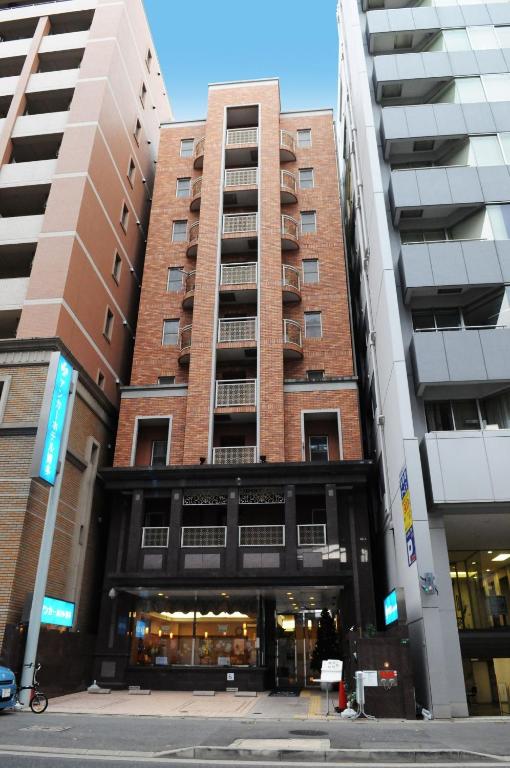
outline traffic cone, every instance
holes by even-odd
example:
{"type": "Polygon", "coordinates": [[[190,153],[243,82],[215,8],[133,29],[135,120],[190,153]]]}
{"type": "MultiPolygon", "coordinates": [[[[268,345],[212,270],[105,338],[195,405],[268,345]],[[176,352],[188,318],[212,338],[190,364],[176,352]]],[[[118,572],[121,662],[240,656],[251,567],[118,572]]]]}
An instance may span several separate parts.
{"type": "Polygon", "coordinates": [[[345,685],[343,681],[340,681],[338,685],[338,710],[342,711],[347,708],[347,701],[345,689],[345,685]]]}

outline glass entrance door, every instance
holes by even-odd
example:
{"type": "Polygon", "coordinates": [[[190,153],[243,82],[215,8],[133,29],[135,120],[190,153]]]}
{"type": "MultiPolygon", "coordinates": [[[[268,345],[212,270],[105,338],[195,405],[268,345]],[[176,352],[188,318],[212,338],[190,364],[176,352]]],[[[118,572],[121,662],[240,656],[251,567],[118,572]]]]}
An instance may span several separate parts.
{"type": "Polygon", "coordinates": [[[311,656],[317,640],[317,632],[318,618],[315,611],[303,611],[295,614],[277,614],[276,637],[276,684],[278,688],[295,687],[309,687],[318,684],[313,682],[313,678],[318,675],[317,671],[312,672],[310,665],[311,656]]]}

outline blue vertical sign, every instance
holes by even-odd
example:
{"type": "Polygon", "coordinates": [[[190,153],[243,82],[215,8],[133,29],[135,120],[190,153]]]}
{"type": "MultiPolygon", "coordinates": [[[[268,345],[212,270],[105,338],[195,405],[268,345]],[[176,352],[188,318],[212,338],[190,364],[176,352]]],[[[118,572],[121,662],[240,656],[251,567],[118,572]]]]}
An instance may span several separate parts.
{"type": "Polygon", "coordinates": [[[50,392],[51,398],[47,422],[40,424],[39,429],[43,429],[44,440],[41,453],[38,459],[37,472],[36,476],[40,478],[49,484],[54,485],[57,471],[62,437],[68,402],[73,371],[72,367],[60,352],[56,365],[52,391],[50,392]]]}

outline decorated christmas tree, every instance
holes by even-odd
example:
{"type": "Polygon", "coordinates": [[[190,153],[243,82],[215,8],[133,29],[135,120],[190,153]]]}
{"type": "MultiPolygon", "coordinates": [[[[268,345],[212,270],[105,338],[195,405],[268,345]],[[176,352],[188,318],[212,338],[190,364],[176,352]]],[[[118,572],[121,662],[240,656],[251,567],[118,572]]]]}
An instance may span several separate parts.
{"type": "Polygon", "coordinates": [[[317,672],[320,672],[323,660],[332,659],[341,659],[341,647],[340,638],[335,626],[333,618],[328,609],[323,609],[319,621],[316,644],[313,650],[310,663],[311,669],[317,672]]]}

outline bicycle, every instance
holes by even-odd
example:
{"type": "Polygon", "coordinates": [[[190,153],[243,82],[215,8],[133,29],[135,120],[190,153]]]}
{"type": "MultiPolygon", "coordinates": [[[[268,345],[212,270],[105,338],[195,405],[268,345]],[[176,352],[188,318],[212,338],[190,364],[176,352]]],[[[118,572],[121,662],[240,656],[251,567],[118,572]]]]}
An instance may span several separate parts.
{"type": "MultiPolygon", "coordinates": [[[[48,699],[46,695],[39,690],[39,684],[37,678],[37,674],[41,668],[41,664],[37,664],[34,669],[32,685],[28,686],[18,686],[15,697],[16,701],[15,706],[16,709],[23,707],[19,699],[19,695],[22,690],[29,690],[32,692],[29,700],[29,706],[32,712],[36,714],[41,714],[45,712],[48,706],[48,699]]],[[[32,664],[24,665],[29,668],[35,665],[32,664]]]]}

